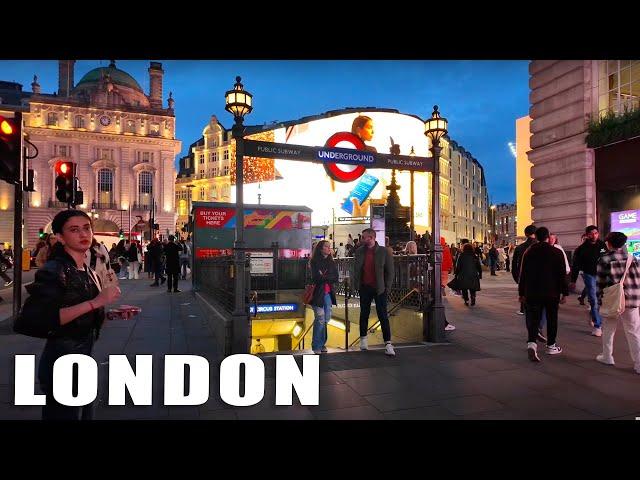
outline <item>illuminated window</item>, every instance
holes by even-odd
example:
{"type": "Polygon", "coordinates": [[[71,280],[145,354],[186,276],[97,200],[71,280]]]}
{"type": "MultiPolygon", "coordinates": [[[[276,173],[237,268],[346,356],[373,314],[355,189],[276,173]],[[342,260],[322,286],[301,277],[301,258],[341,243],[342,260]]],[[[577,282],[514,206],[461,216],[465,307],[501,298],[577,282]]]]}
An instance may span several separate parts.
{"type": "Polygon", "coordinates": [[[83,116],[79,115],[78,114],[75,118],[74,124],[75,128],[85,128],[85,120],[83,116]]]}
{"type": "Polygon", "coordinates": [[[218,161],[218,157],[217,152],[213,152],[211,155],[211,161],[216,162],[218,161]]]}
{"type": "Polygon", "coordinates": [[[214,185],[211,187],[211,191],[210,194],[212,199],[217,199],[218,196],[217,187],[218,186],[214,185]]]}
{"type": "Polygon", "coordinates": [[[214,167],[213,170],[213,176],[216,177],[219,175],[219,171],[218,167],[214,167]]]}
{"type": "Polygon", "coordinates": [[[66,145],[54,145],[54,156],[69,157],[71,157],[71,147],[66,145]]]}
{"type": "Polygon", "coordinates": [[[153,152],[137,152],[137,156],[138,162],[147,163],[149,163],[153,161],[153,152]]]}
{"type": "Polygon", "coordinates": [[[183,199],[181,199],[178,203],[178,214],[182,216],[184,216],[188,215],[188,208],[187,201],[183,199]]]}
{"type": "Polygon", "coordinates": [[[201,200],[205,200],[205,188],[204,186],[200,188],[200,198],[201,200]]]}
{"type": "Polygon", "coordinates": [[[52,126],[57,126],[58,124],[58,117],[57,113],[53,112],[49,112],[47,116],[47,125],[52,126]]]}
{"type": "Polygon", "coordinates": [[[139,173],[138,180],[138,202],[142,208],[146,208],[150,207],[153,190],[153,173],[146,171],[144,171],[139,173]]]}
{"type": "Polygon", "coordinates": [[[110,205],[113,201],[113,171],[109,169],[100,169],[98,172],[98,203],[102,205],[110,205]]]}
{"type": "Polygon", "coordinates": [[[228,150],[224,150],[224,160],[228,160],[229,158],[229,152],[228,150]]]}
{"type": "Polygon", "coordinates": [[[225,176],[229,175],[229,166],[227,165],[226,164],[223,168],[223,176],[225,176]]]}
{"type": "Polygon", "coordinates": [[[205,162],[205,155],[204,153],[200,153],[199,156],[199,162],[200,164],[204,164],[205,162]]]}
{"type": "Polygon", "coordinates": [[[604,116],[609,111],[620,114],[627,110],[631,110],[640,108],[640,60],[600,60],[598,66],[598,102],[597,111],[600,116],[604,116]]]}

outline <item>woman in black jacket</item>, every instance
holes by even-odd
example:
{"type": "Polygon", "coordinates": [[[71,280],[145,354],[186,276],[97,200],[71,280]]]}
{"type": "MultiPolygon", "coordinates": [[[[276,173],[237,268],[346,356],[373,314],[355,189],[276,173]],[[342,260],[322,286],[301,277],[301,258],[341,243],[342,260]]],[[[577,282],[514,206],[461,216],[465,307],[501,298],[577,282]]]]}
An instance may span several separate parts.
{"type": "Polygon", "coordinates": [[[464,244],[462,252],[458,258],[455,269],[455,274],[458,286],[461,290],[465,305],[469,307],[469,291],[471,298],[471,306],[475,305],[476,301],[476,292],[480,290],[480,280],[482,277],[482,266],[478,257],[475,253],[471,244],[464,244]]]}
{"type": "Polygon", "coordinates": [[[337,305],[333,284],[338,281],[338,271],[332,256],[330,243],[325,240],[321,240],[315,247],[310,263],[313,284],[315,285],[313,297],[311,304],[314,314],[314,322],[312,344],[312,348],[315,354],[325,353],[327,350],[325,345],[327,340],[327,325],[331,317],[331,305],[337,305]]]}
{"type": "MultiPolygon", "coordinates": [[[[25,287],[30,296],[26,300],[21,313],[25,323],[37,324],[48,332],[45,347],[40,359],[38,375],[41,387],[46,396],[46,403],[42,412],[42,419],[92,419],[92,404],[80,407],[66,406],[56,402],[53,396],[53,364],[59,357],[69,354],[91,355],[94,342],[98,337],[104,318],[104,307],[118,298],[120,294],[119,287],[108,287],[101,290],[100,281],[94,271],[85,264],[87,250],[91,247],[93,238],[91,220],[86,213],[78,210],[65,210],[58,213],[52,221],[52,230],[58,239],[45,265],[35,273],[35,281],[25,287]]],[[[74,378],[74,391],[78,379],[74,378]]]]}

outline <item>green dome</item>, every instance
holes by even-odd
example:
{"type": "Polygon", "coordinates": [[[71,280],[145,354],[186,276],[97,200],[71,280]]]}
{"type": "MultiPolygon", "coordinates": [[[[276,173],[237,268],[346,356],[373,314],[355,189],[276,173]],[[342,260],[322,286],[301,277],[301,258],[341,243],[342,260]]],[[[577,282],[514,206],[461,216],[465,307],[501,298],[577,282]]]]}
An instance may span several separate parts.
{"type": "Polygon", "coordinates": [[[135,79],[125,72],[116,68],[115,66],[111,66],[107,67],[101,67],[93,69],[83,76],[81,80],[77,83],[76,88],[87,83],[95,83],[99,82],[103,75],[105,76],[109,75],[112,83],[132,88],[142,93],[144,93],[142,89],[135,79]]]}

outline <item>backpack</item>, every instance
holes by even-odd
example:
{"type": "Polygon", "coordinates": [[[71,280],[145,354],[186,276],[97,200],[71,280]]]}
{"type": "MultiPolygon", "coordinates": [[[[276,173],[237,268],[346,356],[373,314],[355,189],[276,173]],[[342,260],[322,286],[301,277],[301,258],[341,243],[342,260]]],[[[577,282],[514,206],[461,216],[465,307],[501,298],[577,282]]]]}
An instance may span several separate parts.
{"type": "Polygon", "coordinates": [[[620,282],[612,285],[603,289],[602,305],[600,307],[600,315],[605,317],[614,319],[624,312],[625,308],[624,282],[630,266],[633,261],[633,255],[629,254],[627,257],[627,261],[625,271],[620,282]]]}

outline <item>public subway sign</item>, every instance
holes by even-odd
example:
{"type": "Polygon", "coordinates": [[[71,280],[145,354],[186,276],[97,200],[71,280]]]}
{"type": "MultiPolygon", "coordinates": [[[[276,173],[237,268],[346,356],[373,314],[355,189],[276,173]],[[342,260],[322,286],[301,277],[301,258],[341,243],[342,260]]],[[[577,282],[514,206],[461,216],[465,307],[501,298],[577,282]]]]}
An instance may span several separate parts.
{"type": "MultiPolygon", "coordinates": [[[[248,354],[229,355],[221,362],[218,375],[211,375],[211,367],[207,358],[195,355],[164,355],[164,389],[162,400],[164,405],[202,405],[208,401],[210,393],[209,383],[211,378],[219,378],[219,397],[228,405],[241,407],[255,405],[264,399],[265,385],[265,367],[261,358],[248,354]]],[[[51,386],[53,397],[59,404],[77,407],[87,405],[96,400],[98,391],[98,365],[91,356],[79,354],[69,354],[58,357],[53,366],[53,382],[51,386]]],[[[108,368],[108,405],[126,405],[126,391],[134,404],[150,406],[158,403],[160,398],[153,398],[152,380],[154,364],[152,355],[136,355],[133,368],[126,355],[109,355],[108,368]]],[[[277,355],[276,360],[276,390],[275,405],[292,405],[294,388],[301,405],[319,405],[319,355],[302,355],[302,369],[299,368],[293,355],[277,355]]],[[[15,355],[15,388],[14,405],[46,405],[46,395],[35,393],[35,355],[15,355]]]]}
{"type": "Polygon", "coordinates": [[[423,157],[404,155],[395,155],[344,148],[319,147],[287,144],[249,140],[244,140],[244,157],[257,157],[331,164],[355,165],[365,168],[375,168],[426,171],[433,171],[433,157],[423,157]]]}

